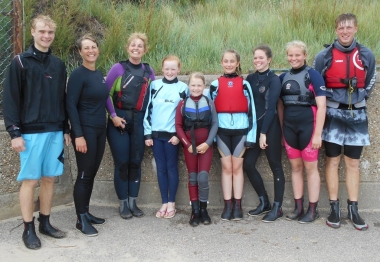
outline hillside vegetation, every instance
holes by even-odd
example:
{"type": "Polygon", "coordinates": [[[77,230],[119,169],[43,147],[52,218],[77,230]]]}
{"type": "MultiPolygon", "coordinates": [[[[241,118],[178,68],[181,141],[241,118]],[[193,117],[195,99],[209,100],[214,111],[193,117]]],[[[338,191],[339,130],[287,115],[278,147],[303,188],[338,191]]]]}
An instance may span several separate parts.
{"type": "Polygon", "coordinates": [[[145,32],[149,38],[149,50],[144,59],[160,74],[161,59],[167,54],[177,54],[183,62],[182,74],[186,74],[193,71],[201,71],[207,74],[221,74],[220,60],[223,50],[230,48],[236,49],[241,55],[243,72],[247,73],[252,67],[252,48],[261,43],[267,43],[272,47],[274,55],[273,68],[287,68],[284,46],[288,42],[295,39],[303,40],[308,46],[309,50],[308,60],[310,65],[316,53],[323,48],[323,44],[330,43],[335,39],[334,22],[337,15],[344,12],[352,12],[358,16],[358,41],[373,50],[379,65],[380,51],[379,39],[380,11],[380,1],[364,0],[243,0],[184,0],[180,1],[168,0],[142,0],[138,1],[118,0],[24,0],[28,42],[32,42],[29,32],[29,22],[33,15],[40,13],[50,14],[57,22],[58,26],[53,51],[63,59],[71,70],[81,63],[74,46],[75,41],[83,32],[91,32],[99,38],[101,54],[97,65],[105,74],[115,62],[128,58],[124,47],[129,34],[136,31],[145,32]]]}

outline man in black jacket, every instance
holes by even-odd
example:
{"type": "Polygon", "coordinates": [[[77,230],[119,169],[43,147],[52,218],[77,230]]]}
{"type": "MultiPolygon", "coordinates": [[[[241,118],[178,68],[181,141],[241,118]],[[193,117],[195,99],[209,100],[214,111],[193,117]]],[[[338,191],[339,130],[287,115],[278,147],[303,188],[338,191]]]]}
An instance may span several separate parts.
{"type": "Polygon", "coordinates": [[[22,238],[26,247],[30,249],[37,249],[41,247],[41,243],[35,232],[33,212],[34,208],[34,190],[40,180],[39,201],[40,199],[39,229],[40,233],[56,238],[65,238],[65,233],[51,226],[49,220],[54,190],[54,184],[55,178],[63,173],[63,138],[67,146],[71,142],[65,106],[66,68],[63,61],[51,54],[50,46],[54,40],[56,24],[49,16],[40,15],[32,20],[31,33],[34,39],[34,44],[26,51],[14,58],[7,73],[4,86],[3,103],[5,126],[11,137],[11,147],[20,154],[20,172],[16,180],[23,182],[20,189],[20,204],[24,227],[22,238]]]}

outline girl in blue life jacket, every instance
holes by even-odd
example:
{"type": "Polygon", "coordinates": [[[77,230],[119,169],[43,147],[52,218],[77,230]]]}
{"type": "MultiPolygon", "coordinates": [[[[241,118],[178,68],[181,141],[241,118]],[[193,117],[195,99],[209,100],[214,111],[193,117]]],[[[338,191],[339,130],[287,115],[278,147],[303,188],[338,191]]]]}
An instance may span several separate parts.
{"type": "Polygon", "coordinates": [[[256,141],[256,116],[254,102],[250,84],[241,77],[240,56],[235,50],[226,50],[223,54],[221,62],[224,72],[222,76],[212,82],[210,88],[210,97],[214,102],[218,117],[219,126],[216,138],[218,150],[221,156],[222,168],[222,172],[221,176],[224,201],[224,209],[221,215],[221,220],[242,220],[243,214],[241,204],[244,183],[243,166],[243,156],[247,147],[252,147],[256,141]]]}

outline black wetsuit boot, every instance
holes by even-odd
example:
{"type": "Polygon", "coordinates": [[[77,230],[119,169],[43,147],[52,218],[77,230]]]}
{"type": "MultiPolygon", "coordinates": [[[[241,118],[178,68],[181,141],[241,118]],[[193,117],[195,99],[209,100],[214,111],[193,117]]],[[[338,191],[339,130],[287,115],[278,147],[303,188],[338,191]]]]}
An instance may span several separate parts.
{"type": "Polygon", "coordinates": [[[87,236],[97,236],[98,234],[98,232],[95,227],[93,227],[91,223],[88,219],[88,217],[86,213],[82,213],[84,214],[78,214],[77,216],[76,229],[82,233],[87,236]]]}
{"type": "Polygon", "coordinates": [[[241,202],[242,199],[234,199],[233,202],[233,208],[232,215],[232,219],[236,221],[241,220],[243,217],[243,213],[242,209],[241,202]]]}
{"type": "Polygon", "coordinates": [[[232,216],[232,200],[230,199],[228,200],[224,200],[224,209],[221,215],[221,219],[226,221],[231,220],[232,216]]]}
{"type": "Polygon", "coordinates": [[[120,205],[119,209],[120,215],[123,219],[129,219],[133,217],[133,216],[129,208],[129,200],[127,199],[123,200],[120,200],[120,205]]]}
{"type": "Polygon", "coordinates": [[[90,213],[89,212],[89,208],[87,205],[86,210],[87,208],[87,214],[86,212],[87,217],[91,224],[95,224],[100,225],[105,223],[105,219],[101,218],[95,216],[90,213]]]}
{"type": "Polygon", "coordinates": [[[137,207],[136,202],[136,197],[129,197],[129,208],[133,216],[138,217],[143,217],[144,215],[143,211],[137,207]]]}
{"type": "Polygon", "coordinates": [[[287,215],[286,214],[286,219],[289,220],[298,220],[299,217],[304,214],[304,209],[303,204],[304,200],[302,196],[300,199],[294,199],[295,203],[295,207],[293,211],[287,215]]]}
{"type": "Polygon", "coordinates": [[[211,223],[211,219],[209,215],[208,216],[207,206],[207,202],[200,202],[200,221],[205,225],[209,225],[211,223]]]}
{"type": "Polygon", "coordinates": [[[313,203],[309,202],[309,206],[307,212],[303,215],[299,217],[298,222],[301,223],[310,223],[314,221],[319,218],[318,207],[317,209],[318,203],[318,201],[313,203]]]}
{"type": "Polygon", "coordinates": [[[262,220],[262,222],[273,222],[279,218],[283,216],[283,213],[281,205],[279,202],[274,202],[272,208],[272,210],[265,215],[262,220]]]}
{"type": "Polygon", "coordinates": [[[271,209],[271,205],[270,203],[267,195],[263,196],[259,196],[260,204],[255,208],[257,209],[250,210],[248,213],[249,216],[257,216],[261,214],[269,212],[271,209]]]}
{"type": "Polygon", "coordinates": [[[368,224],[365,223],[365,222],[360,216],[358,212],[358,203],[357,201],[353,201],[347,200],[348,208],[347,206],[348,211],[348,215],[347,218],[353,223],[354,227],[358,230],[364,230],[368,229],[368,224]]]}
{"type": "Polygon", "coordinates": [[[39,212],[39,216],[38,221],[40,222],[39,225],[39,232],[42,234],[55,238],[63,238],[66,236],[65,232],[53,227],[50,223],[49,219],[50,217],[50,215],[44,215],[40,213],[39,212]]]}
{"type": "Polygon", "coordinates": [[[326,220],[326,224],[331,227],[334,228],[339,228],[340,226],[340,214],[339,199],[335,200],[330,200],[330,213],[326,220]]]}
{"type": "Polygon", "coordinates": [[[29,222],[24,222],[24,231],[22,237],[23,241],[25,245],[28,249],[37,249],[41,248],[41,242],[39,238],[37,236],[35,230],[34,218],[33,216],[33,220],[29,222]]]}
{"type": "Polygon", "coordinates": [[[199,201],[198,200],[196,201],[191,201],[192,209],[191,217],[189,223],[192,226],[198,226],[200,221],[199,217],[200,217],[199,205],[199,201]]]}

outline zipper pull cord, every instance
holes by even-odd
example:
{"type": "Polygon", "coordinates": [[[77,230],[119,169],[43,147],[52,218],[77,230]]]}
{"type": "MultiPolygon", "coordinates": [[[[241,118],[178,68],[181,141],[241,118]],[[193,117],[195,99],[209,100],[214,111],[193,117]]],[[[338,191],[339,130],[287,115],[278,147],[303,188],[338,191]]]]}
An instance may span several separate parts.
{"type": "Polygon", "coordinates": [[[354,88],[353,88],[351,80],[349,80],[348,96],[348,100],[349,104],[348,109],[352,110],[351,111],[351,116],[353,117],[352,101],[352,93],[354,92],[354,88]]]}

